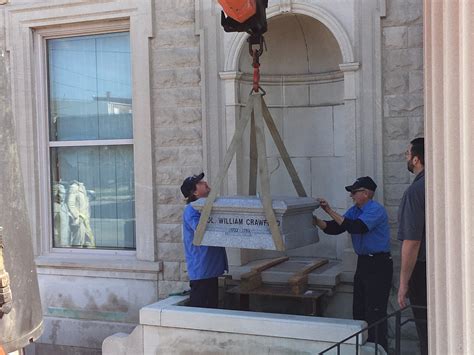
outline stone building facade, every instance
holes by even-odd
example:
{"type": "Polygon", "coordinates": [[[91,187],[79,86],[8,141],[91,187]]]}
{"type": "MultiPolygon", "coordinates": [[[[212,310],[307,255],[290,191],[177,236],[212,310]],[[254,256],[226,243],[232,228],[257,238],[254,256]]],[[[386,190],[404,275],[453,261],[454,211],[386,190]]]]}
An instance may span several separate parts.
{"type": "Polygon", "coordinates": [[[396,228],[396,213],[401,195],[410,182],[410,174],[406,168],[405,153],[407,142],[414,138],[423,136],[423,36],[422,1],[387,1],[387,17],[382,20],[383,32],[383,87],[384,123],[384,181],[385,195],[384,204],[388,210],[394,232],[396,228]]]}
{"type": "MultiPolygon", "coordinates": [[[[216,175],[248,91],[250,69],[243,35],[224,34],[220,27],[219,7],[214,0],[110,0],[101,2],[72,0],[49,1],[11,0],[1,7],[0,42],[2,61],[10,74],[9,85],[0,95],[11,96],[11,117],[15,122],[36,254],[45,321],[45,332],[36,347],[36,354],[67,353],[75,350],[85,354],[98,354],[103,338],[114,333],[131,331],[137,322],[139,308],[189,287],[181,240],[181,217],[183,202],[179,187],[184,177],[204,170],[211,182],[216,175]],[[49,39],[130,32],[131,79],[133,110],[133,140],[118,144],[133,144],[135,184],[135,247],[128,250],[58,248],[52,244],[50,216],[50,149],[64,147],[48,140],[48,95],[45,44],[49,39]]],[[[381,186],[376,197],[387,206],[394,240],[396,235],[396,214],[399,201],[410,180],[403,155],[410,139],[423,135],[423,39],[422,0],[276,0],[269,2],[269,51],[262,58],[262,84],[268,86],[267,100],[288,144],[294,148],[294,162],[306,188],[316,197],[327,192],[341,212],[351,203],[341,187],[360,175],[372,175],[381,186]],[[331,123],[318,139],[323,140],[330,136],[331,152],[317,146],[310,152],[298,153],[311,143],[311,135],[298,143],[300,131],[291,129],[290,118],[298,117],[303,128],[313,116],[324,126],[326,117],[331,123]],[[285,62],[285,55],[291,56],[281,42],[303,51],[285,62]],[[319,55],[317,43],[324,43],[332,62],[319,55]]],[[[320,243],[305,250],[288,252],[293,257],[325,256],[341,262],[341,279],[350,286],[354,256],[346,236],[336,240],[322,234],[320,243]]],[[[244,193],[245,155],[243,151],[231,169],[222,193],[244,193]]],[[[233,271],[253,260],[274,254],[228,250],[233,271]]],[[[288,182],[276,172],[273,191],[285,190],[288,182]]],[[[394,255],[398,254],[399,242],[393,241],[394,255]]],[[[348,303],[350,296],[337,301],[348,303]]]]}
{"type": "MultiPolygon", "coordinates": [[[[405,152],[408,142],[415,138],[424,136],[423,43],[423,6],[422,1],[389,1],[387,5],[387,17],[382,20],[383,34],[383,67],[384,143],[384,205],[387,210],[391,227],[392,245],[392,250],[394,257],[394,277],[391,300],[391,309],[398,309],[396,294],[400,267],[400,243],[396,240],[397,232],[397,212],[402,194],[412,181],[413,177],[406,168],[405,152]]],[[[416,342],[417,336],[414,328],[404,328],[403,333],[405,350],[412,349],[415,353],[417,347],[416,342]]]]}
{"type": "Polygon", "coordinates": [[[156,169],[154,176],[156,207],[155,213],[158,260],[163,261],[163,278],[158,289],[160,298],[166,297],[169,293],[188,289],[188,282],[181,238],[181,223],[183,200],[179,187],[184,177],[189,176],[203,170],[202,120],[203,110],[201,102],[201,93],[203,89],[201,82],[200,39],[195,22],[196,10],[193,1],[162,1],[155,3],[155,35],[151,42],[151,59],[152,67],[151,91],[154,98],[152,110],[154,118],[153,128],[154,132],[154,165],[156,169]]]}

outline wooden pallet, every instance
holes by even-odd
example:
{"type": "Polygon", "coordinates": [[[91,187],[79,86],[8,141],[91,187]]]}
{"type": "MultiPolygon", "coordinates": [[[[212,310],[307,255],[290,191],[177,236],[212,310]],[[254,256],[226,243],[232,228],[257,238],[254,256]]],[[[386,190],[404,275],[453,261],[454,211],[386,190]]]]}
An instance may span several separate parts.
{"type": "Polygon", "coordinates": [[[250,271],[241,275],[240,285],[229,288],[226,292],[232,294],[240,295],[240,309],[245,310],[249,310],[250,304],[250,296],[266,296],[290,299],[297,299],[310,306],[308,311],[304,313],[308,315],[320,315],[321,311],[320,303],[322,296],[326,295],[330,290],[323,288],[312,290],[308,290],[308,276],[311,272],[328,263],[328,259],[317,259],[305,265],[290,277],[287,284],[279,285],[271,285],[263,284],[262,276],[262,272],[289,260],[286,256],[265,261],[253,266],[250,271]]]}
{"type": "MultiPolygon", "coordinates": [[[[261,273],[270,268],[289,260],[289,257],[281,257],[267,261],[252,267],[251,271],[241,275],[240,289],[244,292],[246,292],[257,289],[262,286],[263,282],[261,273]]],[[[318,259],[306,265],[300,270],[294,273],[289,279],[288,284],[291,288],[291,292],[296,296],[305,292],[308,286],[308,275],[316,269],[328,263],[328,259],[318,259]]]]}
{"type": "Polygon", "coordinates": [[[289,260],[289,257],[281,257],[267,261],[261,263],[252,267],[250,272],[245,273],[241,275],[241,279],[240,288],[244,291],[248,291],[253,290],[261,286],[262,286],[262,277],[261,272],[270,268],[274,266],[282,263],[289,260]]]}
{"type": "Polygon", "coordinates": [[[328,259],[320,259],[312,262],[301,269],[291,276],[288,282],[291,288],[293,294],[298,295],[303,293],[307,290],[308,284],[308,274],[320,267],[328,263],[328,259]]]}
{"type": "MultiPolygon", "coordinates": [[[[303,314],[310,316],[322,316],[322,312],[321,301],[322,297],[328,293],[329,289],[322,289],[308,290],[301,294],[296,295],[288,285],[264,285],[252,290],[244,290],[239,286],[235,286],[226,291],[229,294],[239,295],[239,306],[241,310],[250,310],[250,296],[257,297],[268,297],[291,300],[298,300],[303,308],[303,314]]],[[[261,311],[258,308],[257,311],[261,311]]]]}

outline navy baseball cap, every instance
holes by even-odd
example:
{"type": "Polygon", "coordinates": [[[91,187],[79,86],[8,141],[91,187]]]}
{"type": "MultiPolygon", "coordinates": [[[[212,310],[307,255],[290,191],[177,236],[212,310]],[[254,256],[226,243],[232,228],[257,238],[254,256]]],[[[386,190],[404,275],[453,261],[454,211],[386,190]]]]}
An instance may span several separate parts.
{"type": "Polygon", "coordinates": [[[190,197],[195,190],[196,188],[196,184],[204,178],[204,173],[187,177],[183,182],[181,186],[181,191],[185,198],[186,198],[190,197]]]}
{"type": "Polygon", "coordinates": [[[371,177],[367,176],[363,177],[361,177],[357,178],[355,182],[351,185],[347,186],[345,186],[345,190],[349,192],[362,188],[372,191],[376,192],[375,191],[377,187],[376,183],[375,183],[371,177]]]}

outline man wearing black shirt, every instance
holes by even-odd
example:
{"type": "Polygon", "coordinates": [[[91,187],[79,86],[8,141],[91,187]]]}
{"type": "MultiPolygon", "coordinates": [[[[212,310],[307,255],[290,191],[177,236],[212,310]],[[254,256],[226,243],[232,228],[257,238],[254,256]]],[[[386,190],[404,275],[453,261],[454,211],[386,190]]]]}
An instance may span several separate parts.
{"type": "MultiPolygon", "coordinates": [[[[408,170],[416,176],[413,182],[404,194],[398,212],[398,220],[399,224],[398,239],[402,241],[401,260],[400,283],[398,295],[398,302],[401,308],[406,307],[406,299],[408,294],[411,305],[423,306],[426,307],[427,301],[426,269],[425,222],[425,189],[424,166],[424,138],[417,138],[412,141],[406,153],[407,165],[408,170]]],[[[414,308],[413,311],[415,318],[422,321],[416,322],[417,330],[420,342],[421,355],[428,354],[427,313],[426,309],[418,309],[414,308]]]]}

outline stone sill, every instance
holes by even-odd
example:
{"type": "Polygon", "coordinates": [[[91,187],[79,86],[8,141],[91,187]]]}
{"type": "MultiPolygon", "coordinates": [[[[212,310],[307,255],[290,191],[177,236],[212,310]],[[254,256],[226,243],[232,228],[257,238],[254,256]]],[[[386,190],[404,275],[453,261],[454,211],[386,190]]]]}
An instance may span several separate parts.
{"type": "Polygon", "coordinates": [[[163,270],[162,261],[156,261],[156,262],[137,260],[135,256],[125,255],[79,255],[71,253],[72,254],[53,254],[40,256],[35,259],[39,275],[60,275],[94,277],[116,278],[125,279],[158,280],[158,274],[163,270]]]}
{"type": "MultiPolygon", "coordinates": [[[[207,309],[181,306],[187,301],[187,296],[173,296],[162,301],[142,308],[140,312],[140,324],[147,326],[167,327],[230,333],[277,337],[335,343],[363,329],[367,324],[363,321],[342,319],[266,313],[228,310],[220,309],[207,309]]],[[[346,344],[355,344],[356,339],[352,338],[346,344]]],[[[366,339],[365,335],[359,340],[362,345],[366,339]]]]}

